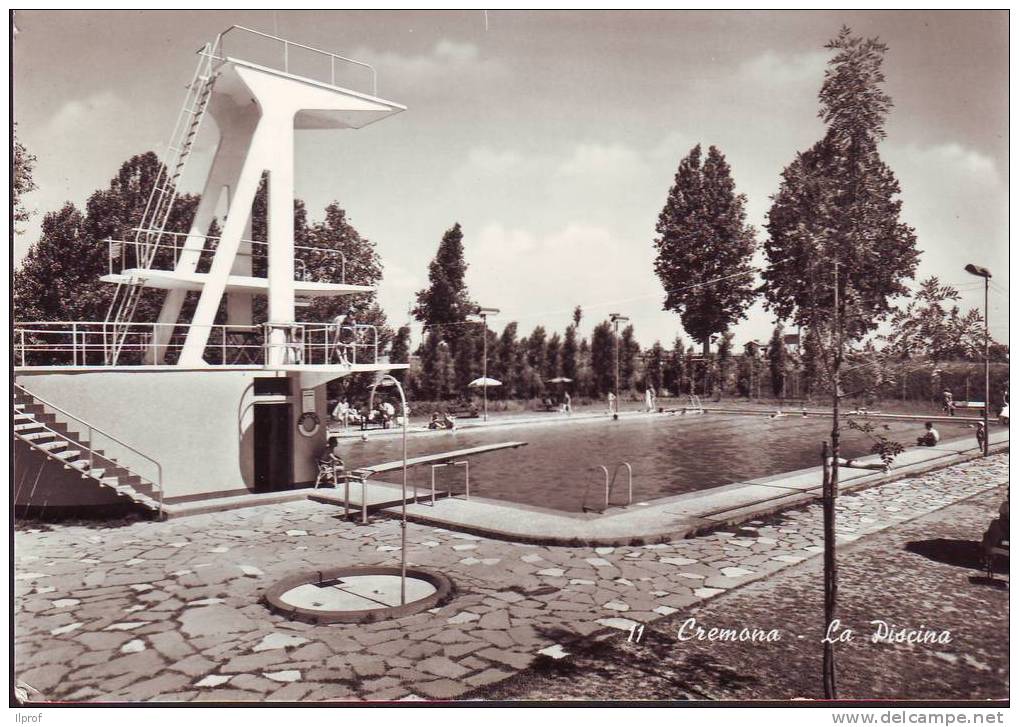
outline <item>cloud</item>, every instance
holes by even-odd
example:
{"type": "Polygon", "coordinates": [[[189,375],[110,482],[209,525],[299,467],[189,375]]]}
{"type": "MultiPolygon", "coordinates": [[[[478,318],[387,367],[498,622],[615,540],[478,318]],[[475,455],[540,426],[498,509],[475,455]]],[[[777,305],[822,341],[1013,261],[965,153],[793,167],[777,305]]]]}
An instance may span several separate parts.
{"type": "Polygon", "coordinates": [[[631,148],[618,144],[581,143],[573,147],[569,156],[557,165],[556,173],[565,176],[585,178],[593,175],[618,179],[622,177],[627,178],[642,174],[646,171],[646,164],[642,154],[631,148]]]}
{"type": "Polygon", "coordinates": [[[490,82],[504,75],[506,68],[501,62],[482,56],[478,47],[472,43],[441,39],[425,54],[407,55],[389,51],[378,51],[363,46],[355,49],[352,56],[362,58],[378,67],[380,81],[403,92],[428,88],[431,95],[469,83],[490,82]]]}
{"type": "Polygon", "coordinates": [[[524,156],[516,150],[504,149],[495,149],[488,147],[477,147],[469,150],[466,167],[473,172],[488,175],[500,175],[514,172],[521,168],[525,162],[524,156]]]}
{"type": "Polygon", "coordinates": [[[937,145],[921,147],[914,144],[904,145],[888,145],[887,156],[901,158],[903,163],[923,169],[927,172],[954,179],[962,176],[994,186],[1000,185],[1002,181],[997,165],[991,157],[955,142],[950,142],[937,145]]]}
{"type": "Polygon", "coordinates": [[[810,83],[819,87],[823,77],[823,71],[831,54],[821,51],[793,54],[781,54],[769,50],[741,63],[737,70],[737,80],[758,86],[777,87],[810,83]]]}
{"type": "Polygon", "coordinates": [[[536,324],[561,330],[567,323],[574,305],[582,303],[596,319],[604,316],[611,301],[646,292],[649,281],[650,259],[636,250],[633,241],[619,235],[607,227],[574,220],[554,229],[540,233],[494,221],[487,224],[474,236],[468,252],[471,263],[467,275],[467,283],[474,296],[507,312],[500,320],[500,326],[513,319],[519,321],[522,332],[529,332],[536,324]]]}

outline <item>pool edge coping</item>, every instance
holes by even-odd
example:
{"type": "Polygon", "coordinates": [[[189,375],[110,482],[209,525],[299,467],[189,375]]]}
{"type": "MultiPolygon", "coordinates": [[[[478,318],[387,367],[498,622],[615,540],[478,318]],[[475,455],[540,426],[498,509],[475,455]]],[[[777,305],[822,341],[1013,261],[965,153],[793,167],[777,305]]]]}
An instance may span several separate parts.
{"type": "MultiPolygon", "coordinates": [[[[611,547],[648,545],[695,537],[751,520],[770,516],[786,510],[798,508],[820,500],[820,481],[818,477],[818,485],[803,490],[756,482],[738,483],[769,486],[786,492],[767,499],[741,502],[717,511],[683,514],[679,527],[669,527],[599,536],[596,532],[599,523],[634,511],[620,511],[582,522],[592,531],[591,535],[562,537],[555,535],[542,535],[509,528],[496,528],[453,520],[435,514],[407,512],[407,521],[491,539],[535,545],[562,547],[611,547]]],[[[841,484],[838,494],[851,494],[882,485],[921,475],[951,466],[982,458],[980,451],[976,447],[922,460],[887,473],[881,472],[859,476],[841,484]]],[[[373,514],[388,519],[398,519],[401,514],[398,506],[380,509],[373,514]]],[[[999,454],[1009,449],[1009,439],[991,444],[988,455],[999,454]]],[[[672,506],[679,495],[664,502],[660,506],[672,506]]],[[[696,493],[703,495],[719,488],[710,488],[696,493]]],[[[812,470],[795,471],[805,475],[812,470]]],[[[720,488],[732,488],[723,484],[720,488]]],[[[502,507],[513,507],[511,503],[502,507]]]]}

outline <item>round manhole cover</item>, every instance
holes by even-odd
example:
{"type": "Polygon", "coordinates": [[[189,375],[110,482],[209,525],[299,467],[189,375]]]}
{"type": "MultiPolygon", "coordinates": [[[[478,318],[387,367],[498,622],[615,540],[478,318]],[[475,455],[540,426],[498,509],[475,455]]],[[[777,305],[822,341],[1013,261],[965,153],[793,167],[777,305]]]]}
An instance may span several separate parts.
{"type": "Polygon", "coordinates": [[[307,572],[280,581],[266,592],[265,600],[273,611],[294,619],[315,623],[349,623],[397,618],[430,608],[442,601],[451,593],[452,585],[448,578],[439,574],[419,569],[407,569],[402,594],[400,568],[349,567],[327,570],[307,572]]]}

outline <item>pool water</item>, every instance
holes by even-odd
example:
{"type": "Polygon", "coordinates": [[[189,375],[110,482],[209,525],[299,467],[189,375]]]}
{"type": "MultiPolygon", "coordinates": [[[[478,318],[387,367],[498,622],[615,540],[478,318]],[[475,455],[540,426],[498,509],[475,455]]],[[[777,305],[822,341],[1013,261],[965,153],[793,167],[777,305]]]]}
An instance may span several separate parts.
{"type": "MultiPolygon", "coordinates": [[[[706,414],[654,415],[607,419],[513,425],[445,432],[415,433],[408,437],[408,457],[510,441],[526,441],[528,446],[483,454],[470,459],[471,495],[566,511],[581,512],[586,489],[590,486],[589,504],[604,502],[604,475],[597,465],[606,465],[610,473],[623,460],[632,464],[634,503],[812,467],[820,464],[820,446],[830,433],[830,419],[790,415],[773,419],[763,416],[706,414]]],[[[400,435],[344,441],[343,448],[348,469],[400,459],[403,454],[400,435]]],[[[883,435],[912,447],[924,428],[919,422],[888,421],[874,422],[883,435]]],[[[856,457],[868,454],[872,441],[866,434],[843,427],[841,456],[856,457]]],[[[464,469],[448,467],[436,471],[437,487],[447,484],[462,492],[464,469]]],[[[974,430],[965,424],[936,424],[943,440],[975,435],[974,430]]],[[[427,465],[409,469],[408,482],[423,488],[430,487],[431,470],[427,465]]],[[[626,477],[622,470],[613,491],[613,503],[626,503],[626,477]]],[[[385,476],[386,481],[399,482],[399,471],[385,476]]]]}

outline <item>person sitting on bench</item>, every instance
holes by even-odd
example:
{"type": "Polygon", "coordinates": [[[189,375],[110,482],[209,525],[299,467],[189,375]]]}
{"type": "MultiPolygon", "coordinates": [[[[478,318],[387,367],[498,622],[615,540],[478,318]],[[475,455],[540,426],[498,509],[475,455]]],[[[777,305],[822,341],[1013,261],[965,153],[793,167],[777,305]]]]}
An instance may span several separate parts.
{"type": "Polygon", "coordinates": [[[921,436],[917,438],[917,446],[927,446],[932,447],[937,445],[940,439],[940,436],[938,432],[934,427],[934,423],[929,421],[925,423],[925,433],[921,436]]]}

